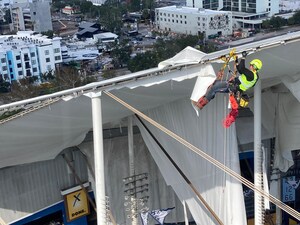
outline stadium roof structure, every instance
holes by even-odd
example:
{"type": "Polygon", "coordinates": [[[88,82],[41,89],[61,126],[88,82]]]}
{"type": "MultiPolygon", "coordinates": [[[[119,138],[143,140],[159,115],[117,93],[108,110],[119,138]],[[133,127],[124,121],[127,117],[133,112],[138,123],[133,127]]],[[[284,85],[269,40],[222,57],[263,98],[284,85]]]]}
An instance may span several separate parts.
{"type": "MultiPolygon", "coordinates": [[[[207,54],[188,47],[171,59],[161,62],[158,67],[76,88],[0,106],[2,112],[21,108],[25,110],[11,117],[1,121],[0,132],[0,168],[46,160],[53,159],[63,150],[69,147],[79,145],[84,139],[87,133],[93,129],[100,130],[104,127],[109,127],[136,113],[118,102],[112,96],[116,96],[140,112],[150,112],[154,109],[178,102],[178,107],[175,111],[191,110],[192,106],[188,104],[195,88],[203,92],[207,89],[205,85],[215,79],[215,72],[223,65],[219,57],[228,54],[230,49],[207,54]],[[198,83],[195,87],[196,79],[198,83]]],[[[300,32],[296,32],[236,47],[236,51],[239,56],[243,50],[251,53],[246,60],[260,58],[263,62],[263,68],[260,73],[261,84],[257,85],[254,95],[261,92],[261,103],[258,108],[256,100],[250,107],[256,117],[260,113],[256,109],[261,107],[261,122],[253,128],[253,118],[240,118],[228,132],[241,144],[253,142],[257,137],[257,127],[261,128],[261,139],[275,137],[279,139],[281,145],[278,154],[278,167],[284,171],[293,163],[291,151],[300,148],[299,132],[300,86],[299,47],[300,32]]],[[[199,117],[192,117],[198,121],[191,129],[199,130],[203,123],[206,127],[201,128],[204,133],[208,133],[218,136],[225,131],[221,123],[215,124],[215,120],[219,122],[226,103],[220,95],[201,112],[199,117]]],[[[192,205],[196,203],[189,202],[190,209],[196,222],[201,220],[196,214],[197,207],[193,209],[192,205]]],[[[177,193],[181,193],[183,198],[189,199],[190,195],[184,197],[184,188],[179,190],[175,181],[174,187],[177,193]]],[[[191,118],[177,117],[178,122],[191,118]]],[[[242,219],[238,218],[234,224],[240,224],[242,219]]],[[[158,164],[164,166],[157,156],[158,164]]],[[[170,171],[164,167],[163,171],[170,171]]],[[[99,147],[95,146],[95,151],[99,147]]]]}

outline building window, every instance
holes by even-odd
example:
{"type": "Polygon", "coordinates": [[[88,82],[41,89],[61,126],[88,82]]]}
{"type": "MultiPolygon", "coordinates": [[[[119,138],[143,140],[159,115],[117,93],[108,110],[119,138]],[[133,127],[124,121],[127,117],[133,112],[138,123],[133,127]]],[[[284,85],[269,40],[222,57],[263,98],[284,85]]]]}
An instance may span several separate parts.
{"type": "Polygon", "coordinates": [[[36,12],[33,12],[33,15],[36,15],[36,12]]]}
{"type": "Polygon", "coordinates": [[[30,53],[31,57],[35,57],[35,53],[33,52],[30,53]]]}
{"type": "Polygon", "coordinates": [[[21,63],[18,63],[17,66],[19,68],[22,66],[21,63]]]}
{"type": "Polygon", "coordinates": [[[186,19],[186,16],[183,17],[186,19]]]}
{"type": "Polygon", "coordinates": [[[37,68],[33,68],[33,72],[37,72],[37,68]]]}
{"type": "Polygon", "coordinates": [[[16,60],[20,60],[21,59],[20,55],[17,55],[16,58],[16,60]]]}
{"type": "Polygon", "coordinates": [[[26,76],[31,76],[32,75],[30,70],[26,70],[26,76]]]}
{"type": "Polygon", "coordinates": [[[4,71],[6,71],[7,70],[7,66],[3,66],[2,69],[4,71]]]}
{"type": "Polygon", "coordinates": [[[187,24],[187,21],[185,21],[185,24],[187,24]]]}
{"type": "Polygon", "coordinates": [[[49,55],[49,50],[45,50],[45,55],[49,55]]]}
{"type": "Polygon", "coordinates": [[[25,54],[24,55],[24,59],[25,61],[29,61],[29,57],[27,53],[25,54]]]}
{"type": "Polygon", "coordinates": [[[11,69],[10,67],[10,73],[14,72],[13,71],[12,67],[11,69]]]}
{"type": "Polygon", "coordinates": [[[50,62],[50,58],[46,58],[46,62],[50,62]]]}
{"type": "Polygon", "coordinates": [[[59,56],[55,56],[55,60],[61,60],[61,57],[59,56]]]}
{"type": "Polygon", "coordinates": [[[60,49],[59,48],[55,48],[54,51],[54,53],[59,53],[60,51],[60,49]]]}
{"type": "Polygon", "coordinates": [[[6,59],[5,58],[1,58],[1,63],[5,63],[6,61],[6,59]]]}
{"type": "Polygon", "coordinates": [[[32,60],[31,59],[32,65],[35,65],[36,64],[36,60],[32,60]]]}
{"type": "Polygon", "coordinates": [[[9,65],[13,64],[12,63],[12,61],[10,60],[8,60],[9,65]]]}
{"type": "Polygon", "coordinates": [[[20,76],[24,74],[23,73],[22,71],[18,71],[18,75],[20,76]]]}
{"type": "Polygon", "coordinates": [[[52,70],[51,65],[47,65],[47,69],[48,71],[52,70]]]}

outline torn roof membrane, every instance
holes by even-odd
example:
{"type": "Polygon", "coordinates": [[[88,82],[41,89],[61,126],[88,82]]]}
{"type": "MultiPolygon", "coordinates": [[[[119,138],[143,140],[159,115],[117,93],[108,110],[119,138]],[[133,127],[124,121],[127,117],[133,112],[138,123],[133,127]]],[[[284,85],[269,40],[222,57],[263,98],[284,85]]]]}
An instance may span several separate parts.
{"type": "MultiPolygon", "coordinates": [[[[228,54],[230,49],[204,55],[195,49],[189,47],[169,60],[162,62],[163,68],[154,68],[100,82],[93,83],[80,87],[5,105],[0,106],[0,110],[10,109],[14,107],[25,107],[29,110],[34,106],[55,98],[64,98],[71,96],[67,101],[60,100],[39,109],[33,110],[0,125],[0,140],[2,148],[0,150],[0,168],[15,165],[50,159],[54,158],[63,149],[72,146],[77,145],[84,139],[85,135],[92,127],[91,99],[82,94],[95,93],[106,90],[111,92],[141,111],[164,105],[177,100],[190,98],[196,81],[196,77],[201,77],[213,80],[215,75],[203,72],[210,66],[216,73],[222,65],[218,59],[221,55],[228,54]]],[[[295,96],[299,95],[298,83],[300,78],[299,55],[300,32],[295,33],[236,47],[238,55],[244,50],[254,51],[247,58],[247,63],[254,58],[260,58],[264,65],[260,73],[263,88],[268,88],[283,81],[288,86],[295,96]]],[[[133,113],[105,95],[101,95],[103,123],[115,122],[133,113]]]]}

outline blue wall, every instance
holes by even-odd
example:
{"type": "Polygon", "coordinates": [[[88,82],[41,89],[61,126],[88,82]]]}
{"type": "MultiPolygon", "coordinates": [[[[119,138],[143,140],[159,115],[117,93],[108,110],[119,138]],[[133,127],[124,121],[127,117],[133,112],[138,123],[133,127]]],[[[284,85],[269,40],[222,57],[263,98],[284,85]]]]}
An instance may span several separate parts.
{"type": "Polygon", "coordinates": [[[73,221],[68,223],[66,217],[67,219],[64,203],[63,201],[60,202],[47,208],[36,213],[18,221],[10,224],[13,225],[23,225],[27,223],[32,222],[36,220],[40,219],[48,215],[61,211],[63,216],[63,221],[64,225],[87,225],[87,218],[88,217],[84,216],[73,221]]]}
{"type": "Polygon", "coordinates": [[[16,80],[16,78],[17,74],[15,74],[14,67],[14,59],[12,51],[7,51],[7,61],[8,73],[9,75],[11,80],[16,80]],[[11,64],[9,64],[9,59],[11,62],[11,64]],[[12,72],[10,72],[10,69],[12,69],[12,72]],[[13,75],[13,79],[12,77],[13,75]]]}

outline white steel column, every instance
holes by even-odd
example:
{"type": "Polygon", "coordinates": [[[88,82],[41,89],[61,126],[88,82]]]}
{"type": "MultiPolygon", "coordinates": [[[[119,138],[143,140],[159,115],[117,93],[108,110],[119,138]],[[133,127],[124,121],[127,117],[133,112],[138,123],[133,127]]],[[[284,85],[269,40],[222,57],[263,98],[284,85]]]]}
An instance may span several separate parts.
{"type": "Polygon", "coordinates": [[[102,118],[101,105],[101,101],[100,97],[92,97],[92,107],[93,129],[93,134],[94,152],[95,174],[95,187],[96,191],[95,196],[97,208],[97,225],[106,225],[106,216],[105,193],[105,187],[104,164],[104,160],[103,141],[102,118]]]}
{"type": "MultiPolygon", "coordinates": [[[[254,185],[262,190],[263,190],[263,181],[262,160],[261,135],[261,80],[259,79],[256,84],[254,88],[254,185]]],[[[264,224],[263,213],[264,208],[263,205],[263,197],[258,194],[255,191],[254,197],[255,221],[255,225],[262,225],[264,224]]]]}
{"type": "Polygon", "coordinates": [[[184,215],[185,225],[189,225],[188,217],[187,212],[187,208],[186,203],[183,199],[182,203],[183,205],[184,215]]]}
{"type": "Polygon", "coordinates": [[[133,127],[132,116],[129,116],[128,119],[128,141],[129,157],[129,176],[131,176],[135,175],[134,157],[133,142],[133,127]]]}
{"type": "MultiPolygon", "coordinates": [[[[132,177],[135,175],[134,155],[133,138],[133,123],[132,116],[129,116],[128,119],[128,124],[127,128],[128,132],[128,141],[129,159],[129,176],[132,177]]],[[[137,209],[138,202],[137,201],[136,196],[131,196],[132,197],[130,197],[133,208],[132,206],[131,215],[132,225],[136,225],[138,224],[137,209]]],[[[135,186],[136,184],[137,183],[132,184],[135,186]]]]}

